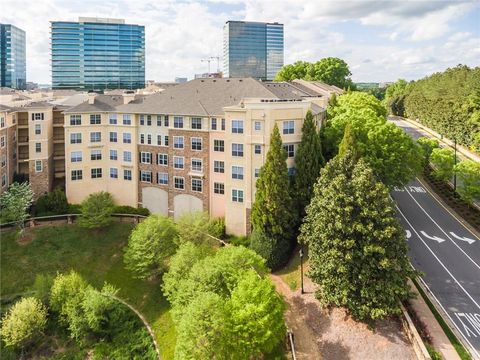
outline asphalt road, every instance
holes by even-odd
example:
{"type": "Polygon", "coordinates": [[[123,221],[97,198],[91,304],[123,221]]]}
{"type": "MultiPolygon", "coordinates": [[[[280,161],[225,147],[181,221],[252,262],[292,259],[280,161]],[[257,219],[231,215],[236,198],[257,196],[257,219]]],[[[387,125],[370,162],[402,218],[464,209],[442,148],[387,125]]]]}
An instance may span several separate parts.
{"type": "MultiPolygon", "coordinates": [[[[406,231],[409,244],[409,253],[413,267],[424,273],[423,281],[430,291],[436,301],[462,336],[474,357],[480,359],[480,239],[468,229],[446,208],[416,179],[409,186],[393,189],[392,196],[397,204],[397,213],[406,231]]],[[[393,121],[415,139],[423,135],[404,121],[393,121]]]]}

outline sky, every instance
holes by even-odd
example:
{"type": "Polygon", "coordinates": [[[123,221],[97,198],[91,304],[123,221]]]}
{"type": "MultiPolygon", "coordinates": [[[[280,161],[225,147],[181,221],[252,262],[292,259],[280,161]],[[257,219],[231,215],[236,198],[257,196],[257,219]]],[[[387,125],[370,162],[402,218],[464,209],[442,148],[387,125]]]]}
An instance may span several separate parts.
{"type": "MultiPolygon", "coordinates": [[[[79,16],[121,18],[127,23],[144,25],[146,34],[146,80],[173,81],[176,76],[192,78],[194,74],[208,72],[208,64],[200,60],[214,56],[222,56],[223,24],[229,20],[279,22],[284,24],[285,40],[285,64],[292,63],[298,60],[313,61],[332,56],[342,58],[348,63],[354,82],[375,82],[394,81],[400,78],[414,80],[461,63],[471,66],[480,66],[480,0],[406,0],[281,0],[215,0],[203,1],[185,0],[181,1],[165,0],[69,0],[2,0],[0,23],[12,24],[26,31],[27,37],[27,80],[44,84],[51,83],[50,54],[50,21],[77,21],[79,16]]],[[[217,67],[215,59],[211,63],[211,70],[215,71],[217,67]]]]}

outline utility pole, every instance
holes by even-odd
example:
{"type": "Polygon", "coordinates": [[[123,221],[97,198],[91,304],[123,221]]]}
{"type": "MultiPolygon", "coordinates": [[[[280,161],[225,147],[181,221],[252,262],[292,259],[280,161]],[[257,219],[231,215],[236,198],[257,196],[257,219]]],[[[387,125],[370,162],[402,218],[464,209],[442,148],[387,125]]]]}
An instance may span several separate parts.
{"type": "Polygon", "coordinates": [[[210,66],[211,58],[207,58],[209,59],[201,59],[202,64],[204,62],[208,62],[208,72],[210,75],[210,66]]]}
{"type": "Polygon", "coordinates": [[[303,257],[304,255],[303,246],[302,244],[299,253],[300,258],[301,274],[301,294],[304,294],[304,289],[303,272],[303,257]]]}

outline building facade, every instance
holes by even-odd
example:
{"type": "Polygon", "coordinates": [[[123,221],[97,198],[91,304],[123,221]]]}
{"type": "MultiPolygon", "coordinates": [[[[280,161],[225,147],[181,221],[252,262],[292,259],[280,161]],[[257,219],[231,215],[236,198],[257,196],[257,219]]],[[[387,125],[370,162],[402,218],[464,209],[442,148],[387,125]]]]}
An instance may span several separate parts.
{"type": "Polygon", "coordinates": [[[284,29],[283,24],[275,23],[247,22],[243,21],[228,21],[224,27],[223,59],[224,63],[224,75],[227,77],[252,77],[256,79],[267,80],[273,80],[276,74],[284,64],[284,29]]]}
{"type": "Polygon", "coordinates": [[[145,88],[145,27],[140,25],[125,24],[124,20],[116,19],[84,18],[80,17],[78,22],[69,22],[57,21],[51,22],[51,46],[52,88],[57,89],[76,89],[93,90],[116,89],[130,89],[145,88]]]}
{"type": "Polygon", "coordinates": [[[0,24],[0,86],[23,90],[26,89],[26,36],[25,31],[22,30],[13,25],[7,24],[0,24]]]}

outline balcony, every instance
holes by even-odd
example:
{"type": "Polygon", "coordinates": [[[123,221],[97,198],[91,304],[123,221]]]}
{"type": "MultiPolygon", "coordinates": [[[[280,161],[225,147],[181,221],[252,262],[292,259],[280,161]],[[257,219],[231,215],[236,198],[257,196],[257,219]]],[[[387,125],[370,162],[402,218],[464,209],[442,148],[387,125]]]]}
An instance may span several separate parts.
{"type": "Polygon", "coordinates": [[[18,153],[18,157],[19,161],[24,161],[29,159],[29,155],[28,151],[21,151],[18,153]]]}
{"type": "Polygon", "coordinates": [[[63,143],[65,142],[65,136],[64,129],[62,128],[54,128],[53,135],[53,140],[54,144],[63,143]]]}

